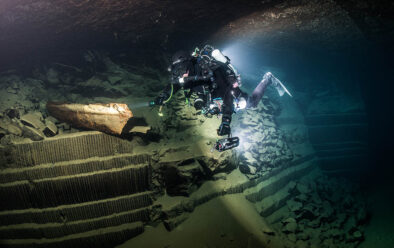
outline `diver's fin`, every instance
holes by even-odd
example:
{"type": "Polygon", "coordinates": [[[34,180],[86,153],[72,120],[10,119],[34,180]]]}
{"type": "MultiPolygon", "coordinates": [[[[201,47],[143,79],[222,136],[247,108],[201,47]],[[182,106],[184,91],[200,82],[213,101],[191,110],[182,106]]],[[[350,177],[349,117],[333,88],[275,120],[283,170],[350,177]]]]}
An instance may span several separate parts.
{"type": "Polygon", "coordinates": [[[291,94],[283,84],[281,81],[271,74],[271,78],[272,84],[276,89],[277,90],[279,95],[282,96],[286,93],[291,97],[293,96],[291,94]]]}

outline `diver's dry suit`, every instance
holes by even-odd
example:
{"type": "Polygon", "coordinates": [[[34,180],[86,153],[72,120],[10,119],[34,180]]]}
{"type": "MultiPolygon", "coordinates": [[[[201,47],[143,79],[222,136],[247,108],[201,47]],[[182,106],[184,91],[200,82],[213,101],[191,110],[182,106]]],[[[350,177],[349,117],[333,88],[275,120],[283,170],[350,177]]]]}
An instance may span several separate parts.
{"type": "Polygon", "coordinates": [[[156,105],[162,105],[169,101],[172,95],[182,88],[191,90],[186,97],[189,97],[194,92],[199,96],[194,103],[195,109],[208,109],[212,103],[219,100],[222,102],[218,110],[212,109],[212,114],[222,114],[222,122],[217,131],[219,136],[228,135],[231,133],[230,125],[231,117],[234,112],[234,107],[240,105],[242,99],[244,102],[243,107],[256,107],[258,103],[261,99],[267,86],[277,79],[270,73],[265,74],[263,79],[253,92],[250,98],[249,96],[238,88],[241,84],[240,77],[234,68],[229,62],[230,60],[219,52],[222,57],[216,59],[210,54],[215,54],[216,50],[209,46],[205,46],[201,53],[191,56],[184,52],[177,52],[172,59],[172,64],[169,69],[172,73],[172,81],[156,99],[153,103],[156,105]]]}

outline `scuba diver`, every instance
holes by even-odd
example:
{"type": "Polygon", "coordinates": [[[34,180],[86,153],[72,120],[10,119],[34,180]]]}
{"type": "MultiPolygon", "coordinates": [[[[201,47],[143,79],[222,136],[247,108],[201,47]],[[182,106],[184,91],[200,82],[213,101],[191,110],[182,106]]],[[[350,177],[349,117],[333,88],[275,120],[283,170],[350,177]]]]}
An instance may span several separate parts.
{"type": "Polygon", "coordinates": [[[262,80],[250,96],[241,90],[241,78],[237,71],[231,63],[229,58],[210,45],[207,45],[200,51],[197,47],[191,55],[181,50],[173,55],[171,65],[168,69],[171,74],[171,82],[164,90],[154,101],[150,102],[150,106],[160,105],[159,114],[163,105],[170,101],[172,95],[182,88],[189,91],[187,94],[185,90],[185,96],[188,100],[194,92],[198,97],[194,100],[194,106],[196,110],[200,110],[205,116],[222,115],[222,121],[216,133],[220,136],[228,136],[228,138],[218,140],[214,146],[216,150],[221,151],[227,150],[235,147],[239,145],[239,137],[231,137],[231,130],[230,125],[233,113],[241,109],[256,107],[261,99],[268,85],[272,85],[277,89],[280,96],[286,93],[291,95],[281,82],[269,72],[264,75],[262,80]]]}

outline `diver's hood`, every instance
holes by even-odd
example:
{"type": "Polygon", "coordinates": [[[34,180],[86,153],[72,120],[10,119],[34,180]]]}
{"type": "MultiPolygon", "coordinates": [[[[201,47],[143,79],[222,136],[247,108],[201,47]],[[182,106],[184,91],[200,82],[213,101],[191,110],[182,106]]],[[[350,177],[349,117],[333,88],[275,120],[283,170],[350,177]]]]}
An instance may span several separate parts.
{"type": "Polygon", "coordinates": [[[171,72],[172,76],[172,79],[176,79],[180,77],[187,72],[188,67],[189,63],[190,55],[187,53],[183,51],[177,51],[172,57],[172,64],[169,66],[168,71],[171,72]]]}

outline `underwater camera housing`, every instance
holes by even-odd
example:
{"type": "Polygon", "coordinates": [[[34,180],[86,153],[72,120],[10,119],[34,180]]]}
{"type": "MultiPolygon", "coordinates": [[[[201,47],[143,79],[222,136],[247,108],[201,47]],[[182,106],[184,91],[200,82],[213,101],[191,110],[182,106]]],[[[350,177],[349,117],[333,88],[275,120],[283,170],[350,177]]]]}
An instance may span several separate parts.
{"type": "Polygon", "coordinates": [[[215,143],[214,147],[217,151],[222,152],[226,150],[228,150],[236,147],[239,146],[239,138],[237,137],[227,137],[229,138],[220,139],[215,143]]]}

